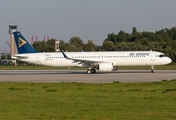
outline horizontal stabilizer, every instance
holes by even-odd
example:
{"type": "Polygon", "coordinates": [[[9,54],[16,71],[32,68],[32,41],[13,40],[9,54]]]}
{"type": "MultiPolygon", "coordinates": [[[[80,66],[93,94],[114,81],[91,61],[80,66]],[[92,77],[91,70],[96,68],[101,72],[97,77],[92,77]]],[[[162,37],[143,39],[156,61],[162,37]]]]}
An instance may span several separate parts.
{"type": "Polygon", "coordinates": [[[14,55],[10,57],[13,59],[27,59],[29,57],[27,56],[22,56],[18,55],[14,55]]]}

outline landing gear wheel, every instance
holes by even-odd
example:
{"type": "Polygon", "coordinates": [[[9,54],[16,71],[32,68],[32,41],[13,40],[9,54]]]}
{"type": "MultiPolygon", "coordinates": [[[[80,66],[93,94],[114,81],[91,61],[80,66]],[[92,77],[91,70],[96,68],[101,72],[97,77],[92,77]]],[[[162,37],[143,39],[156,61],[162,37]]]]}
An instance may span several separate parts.
{"type": "Polygon", "coordinates": [[[156,72],[153,65],[152,67],[151,65],[151,70],[152,68],[151,72],[154,73],[156,72]]]}
{"type": "Polygon", "coordinates": [[[153,73],[157,72],[155,70],[151,70],[152,74],[153,73]]]}
{"type": "Polygon", "coordinates": [[[96,70],[95,69],[91,69],[91,73],[96,73],[96,70]]]}
{"type": "Polygon", "coordinates": [[[87,72],[87,74],[91,74],[94,73],[92,74],[96,73],[96,70],[95,69],[88,69],[87,72]]]}
{"type": "Polygon", "coordinates": [[[91,70],[87,70],[87,74],[91,74],[91,70]]]}

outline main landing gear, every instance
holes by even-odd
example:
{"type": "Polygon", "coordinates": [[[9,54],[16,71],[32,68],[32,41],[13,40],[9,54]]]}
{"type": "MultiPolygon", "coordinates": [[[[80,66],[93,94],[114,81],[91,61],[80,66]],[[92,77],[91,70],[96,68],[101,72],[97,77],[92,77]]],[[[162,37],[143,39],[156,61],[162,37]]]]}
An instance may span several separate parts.
{"type": "Polygon", "coordinates": [[[151,65],[151,73],[155,73],[156,72],[153,65],[152,67],[151,65]]]}
{"type": "Polygon", "coordinates": [[[88,74],[92,74],[96,73],[96,71],[93,67],[93,69],[88,69],[87,72],[88,74]]]}

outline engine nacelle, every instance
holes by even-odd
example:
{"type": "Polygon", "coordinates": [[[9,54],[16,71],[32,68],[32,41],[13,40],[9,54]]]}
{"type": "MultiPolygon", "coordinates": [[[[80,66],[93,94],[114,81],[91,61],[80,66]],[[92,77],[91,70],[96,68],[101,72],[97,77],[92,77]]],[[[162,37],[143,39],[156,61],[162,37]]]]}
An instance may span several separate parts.
{"type": "Polygon", "coordinates": [[[108,72],[113,71],[113,64],[111,63],[99,63],[98,68],[100,71],[107,71],[108,72]]]}

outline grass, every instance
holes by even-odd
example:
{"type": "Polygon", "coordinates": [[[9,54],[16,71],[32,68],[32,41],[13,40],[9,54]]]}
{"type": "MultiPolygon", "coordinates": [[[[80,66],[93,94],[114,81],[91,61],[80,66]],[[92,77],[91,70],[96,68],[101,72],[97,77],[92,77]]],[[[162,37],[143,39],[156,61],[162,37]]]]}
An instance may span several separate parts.
{"type": "MultiPolygon", "coordinates": [[[[54,67],[46,66],[30,65],[21,65],[17,66],[9,65],[0,65],[0,70],[85,70],[88,68],[76,67],[54,67]]],[[[149,66],[119,66],[118,69],[121,70],[149,70],[152,68],[149,66]]],[[[160,66],[154,66],[156,70],[176,70],[176,63],[172,63],[172,64],[160,66]]]]}
{"type": "Polygon", "coordinates": [[[6,119],[15,120],[76,120],[120,120],[134,120],[138,119],[143,120],[176,120],[176,80],[168,81],[164,80],[161,82],[157,82],[127,83],[123,83],[117,82],[106,84],[98,84],[76,83],[12,83],[0,82],[0,120],[8,120],[6,119]]]}
{"type": "MultiPolygon", "coordinates": [[[[121,67],[120,65],[119,69],[122,70],[151,70],[151,67],[149,66],[123,66],[121,67]]],[[[158,66],[154,66],[155,69],[158,70],[176,70],[176,63],[170,63],[172,64],[158,66]]]]}
{"type": "Polygon", "coordinates": [[[86,68],[76,67],[57,67],[45,66],[31,65],[22,65],[18,66],[8,65],[7,66],[1,65],[0,68],[0,70],[81,70],[85,69],[86,71],[86,68]]]}

